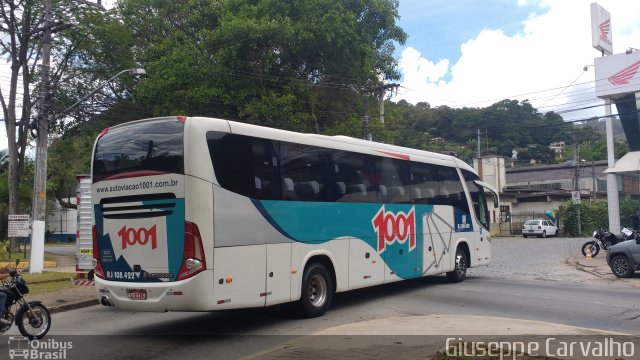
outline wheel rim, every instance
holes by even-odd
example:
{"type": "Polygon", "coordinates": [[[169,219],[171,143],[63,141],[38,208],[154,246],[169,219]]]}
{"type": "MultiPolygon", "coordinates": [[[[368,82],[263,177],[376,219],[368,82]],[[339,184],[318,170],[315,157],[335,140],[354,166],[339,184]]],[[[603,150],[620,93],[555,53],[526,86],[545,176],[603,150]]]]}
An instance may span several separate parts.
{"type": "Polygon", "coordinates": [[[323,276],[316,274],[312,276],[309,282],[308,293],[308,298],[310,303],[315,307],[322,307],[326,301],[328,292],[327,285],[326,281],[323,276]]]}
{"type": "Polygon", "coordinates": [[[615,273],[619,275],[623,275],[627,273],[629,269],[628,263],[621,258],[618,258],[613,261],[613,270],[615,273]]]}
{"type": "Polygon", "coordinates": [[[32,337],[37,337],[43,334],[48,330],[49,324],[49,318],[46,311],[42,307],[35,305],[37,306],[32,306],[33,317],[29,311],[26,311],[21,319],[24,330],[32,337]]]}
{"type": "Polygon", "coordinates": [[[465,257],[461,254],[456,255],[456,272],[458,277],[461,278],[466,275],[466,261],[465,257]]]}

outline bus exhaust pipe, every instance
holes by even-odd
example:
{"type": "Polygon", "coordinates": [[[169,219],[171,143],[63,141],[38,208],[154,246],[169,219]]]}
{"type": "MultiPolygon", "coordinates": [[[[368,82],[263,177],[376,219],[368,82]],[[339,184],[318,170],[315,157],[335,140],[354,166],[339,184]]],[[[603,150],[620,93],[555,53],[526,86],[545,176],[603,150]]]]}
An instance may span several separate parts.
{"type": "Polygon", "coordinates": [[[114,307],[114,305],[107,296],[102,296],[100,300],[100,302],[103,306],[114,307]]]}

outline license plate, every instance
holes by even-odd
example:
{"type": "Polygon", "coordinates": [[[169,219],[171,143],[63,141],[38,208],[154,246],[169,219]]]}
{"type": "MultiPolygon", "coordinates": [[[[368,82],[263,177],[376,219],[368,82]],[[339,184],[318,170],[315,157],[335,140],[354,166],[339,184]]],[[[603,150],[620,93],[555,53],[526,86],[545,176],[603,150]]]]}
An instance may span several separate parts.
{"type": "Polygon", "coordinates": [[[128,298],[132,300],[146,300],[147,298],[147,293],[146,289],[128,289],[127,292],[128,298]]]}
{"type": "Polygon", "coordinates": [[[534,230],[527,230],[530,232],[534,232],[534,230]]]}

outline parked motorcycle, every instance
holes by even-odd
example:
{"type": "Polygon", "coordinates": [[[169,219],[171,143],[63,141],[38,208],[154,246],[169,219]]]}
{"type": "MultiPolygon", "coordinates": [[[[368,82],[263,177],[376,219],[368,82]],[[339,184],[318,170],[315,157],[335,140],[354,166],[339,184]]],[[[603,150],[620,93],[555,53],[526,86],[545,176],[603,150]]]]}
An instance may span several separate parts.
{"type": "Polygon", "coordinates": [[[620,237],[608,231],[601,229],[593,232],[594,240],[589,241],[584,243],[581,249],[583,256],[587,256],[589,252],[593,258],[597,256],[601,248],[606,251],[612,246],[618,243],[635,238],[640,237],[640,234],[623,226],[620,237]]]}
{"type": "Polygon", "coordinates": [[[0,321],[0,335],[9,330],[15,321],[21,334],[30,339],[39,339],[45,336],[49,331],[51,324],[51,316],[49,310],[39,301],[31,301],[27,302],[24,297],[29,291],[26,281],[22,277],[19,271],[12,272],[11,280],[5,281],[3,286],[0,286],[0,290],[8,294],[8,298],[5,305],[5,310],[4,321],[0,321]]]}

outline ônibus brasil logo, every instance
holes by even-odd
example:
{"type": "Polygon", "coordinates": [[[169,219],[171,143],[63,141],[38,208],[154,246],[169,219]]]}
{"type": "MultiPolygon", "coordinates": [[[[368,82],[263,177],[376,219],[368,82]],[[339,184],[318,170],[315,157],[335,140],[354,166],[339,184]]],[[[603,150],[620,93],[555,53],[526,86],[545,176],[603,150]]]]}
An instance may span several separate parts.
{"type": "Polygon", "coordinates": [[[126,225],[119,230],[118,235],[120,236],[122,243],[122,248],[123,250],[127,248],[127,246],[133,246],[137,244],[144,246],[151,240],[151,248],[154,249],[157,247],[156,225],[153,225],[150,229],[140,228],[141,229],[127,228],[126,225]]]}
{"type": "Polygon", "coordinates": [[[377,249],[378,253],[384,252],[387,245],[391,245],[396,242],[403,244],[409,239],[409,251],[412,251],[416,245],[416,234],[415,211],[415,207],[412,207],[408,214],[401,211],[395,213],[391,211],[386,211],[383,205],[372,220],[372,224],[377,235],[377,249]]]}
{"type": "Polygon", "coordinates": [[[615,85],[623,85],[629,83],[634,76],[638,71],[640,67],[640,60],[634,63],[608,78],[609,82],[615,85]]]}

